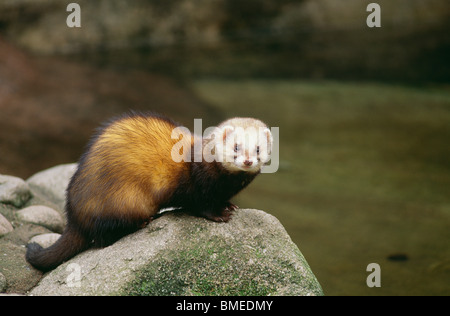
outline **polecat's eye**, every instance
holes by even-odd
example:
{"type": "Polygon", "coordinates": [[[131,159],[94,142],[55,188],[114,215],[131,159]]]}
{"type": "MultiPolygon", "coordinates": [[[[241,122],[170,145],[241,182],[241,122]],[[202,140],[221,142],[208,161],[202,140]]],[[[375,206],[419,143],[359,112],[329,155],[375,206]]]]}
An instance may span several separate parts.
{"type": "Polygon", "coordinates": [[[239,148],[238,144],[235,144],[234,149],[235,152],[238,152],[239,148]]]}
{"type": "Polygon", "coordinates": [[[258,145],[256,149],[257,154],[261,153],[260,152],[260,148],[258,145]]]}

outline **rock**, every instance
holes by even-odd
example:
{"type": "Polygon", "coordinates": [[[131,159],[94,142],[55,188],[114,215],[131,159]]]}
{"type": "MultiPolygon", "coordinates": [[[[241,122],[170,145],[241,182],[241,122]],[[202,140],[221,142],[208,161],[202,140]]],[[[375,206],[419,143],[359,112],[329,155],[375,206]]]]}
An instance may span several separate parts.
{"type": "Polygon", "coordinates": [[[165,214],[151,223],[146,228],[125,237],[109,247],[89,250],[78,255],[46,275],[37,286],[31,291],[31,295],[323,295],[322,289],[303,256],[276,218],[262,211],[239,209],[229,223],[217,223],[179,213],[165,214]]]}
{"type": "Polygon", "coordinates": [[[25,294],[34,287],[38,283],[42,276],[41,272],[33,268],[26,262],[25,257],[26,248],[22,245],[18,245],[8,241],[5,241],[3,237],[0,241],[0,271],[7,280],[6,293],[16,293],[25,294]]]}
{"type": "Polygon", "coordinates": [[[62,232],[64,227],[64,221],[61,215],[55,210],[46,206],[39,205],[35,206],[31,206],[16,212],[18,219],[25,222],[34,224],[42,226],[47,228],[55,232],[62,232]]]}
{"type": "Polygon", "coordinates": [[[30,243],[36,243],[43,247],[44,248],[46,248],[52,245],[58,240],[61,235],[62,234],[53,233],[49,233],[47,234],[43,234],[35,236],[30,240],[30,243]]]}
{"type": "Polygon", "coordinates": [[[13,231],[14,228],[13,227],[7,219],[1,214],[0,215],[0,237],[1,237],[12,231],[13,231]]]}
{"type": "Polygon", "coordinates": [[[70,180],[77,167],[77,163],[69,164],[59,165],[35,174],[26,181],[33,192],[38,195],[43,196],[58,206],[60,210],[64,210],[65,202],[66,190],[70,180]]]}
{"type": "Polygon", "coordinates": [[[26,182],[19,178],[11,176],[0,175],[0,203],[11,204],[18,208],[24,205],[32,196],[29,188],[26,182]]]}
{"type": "Polygon", "coordinates": [[[0,293],[4,292],[6,290],[7,282],[7,281],[4,275],[0,272],[0,293]]]}

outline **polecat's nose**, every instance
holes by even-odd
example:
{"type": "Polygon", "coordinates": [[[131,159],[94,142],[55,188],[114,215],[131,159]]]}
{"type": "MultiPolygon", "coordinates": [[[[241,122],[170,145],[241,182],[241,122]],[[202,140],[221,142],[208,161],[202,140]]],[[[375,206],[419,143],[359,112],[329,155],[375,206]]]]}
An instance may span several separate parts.
{"type": "Polygon", "coordinates": [[[253,162],[249,160],[245,160],[244,163],[245,166],[250,166],[254,163],[253,162]]]}

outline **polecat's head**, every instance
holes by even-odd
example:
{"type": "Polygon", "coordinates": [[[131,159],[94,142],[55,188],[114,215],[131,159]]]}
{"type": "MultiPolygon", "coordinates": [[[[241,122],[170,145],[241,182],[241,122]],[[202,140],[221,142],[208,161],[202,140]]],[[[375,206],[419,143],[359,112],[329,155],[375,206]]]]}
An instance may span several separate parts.
{"type": "Polygon", "coordinates": [[[273,140],[271,132],[267,126],[259,120],[251,118],[234,118],[221,123],[216,130],[215,152],[216,160],[221,162],[224,168],[231,171],[259,172],[264,164],[268,163],[270,159],[272,144],[273,140]]]}

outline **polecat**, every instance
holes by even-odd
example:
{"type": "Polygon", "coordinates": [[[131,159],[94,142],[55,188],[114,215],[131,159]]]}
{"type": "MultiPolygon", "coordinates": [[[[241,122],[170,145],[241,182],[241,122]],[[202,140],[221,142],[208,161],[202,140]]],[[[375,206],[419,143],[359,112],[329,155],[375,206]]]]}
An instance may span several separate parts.
{"type": "Polygon", "coordinates": [[[270,131],[264,123],[252,118],[235,118],[225,121],[203,138],[191,134],[183,136],[181,140],[172,138],[172,133],[179,125],[171,120],[160,115],[130,113],[109,122],[92,138],[79,162],[78,168],[71,179],[67,189],[66,211],[67,225],[60,239],[53,245],[45,249],[35,243],[28,244],[26,258],[31,265],[43,271],[51,270],[80,252],[92,246],[104,247],[111,244],[122,237],[143,227],[163,208],[174,207],[181,208],[190,214],[218,222],[227,222],[236,206],[229,201],[235,195],[249,184],[260,171],[262,166],[269,161],[272,138],[270,131]],[[184,152],[174,151],[183,157],[183,161],[177,162],[172,158],[174,146],[181,144],[184,152]],[[194,159],[196,143],[201,141],[202,159],[194,159]]]}

